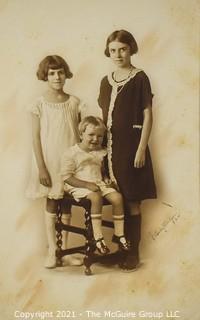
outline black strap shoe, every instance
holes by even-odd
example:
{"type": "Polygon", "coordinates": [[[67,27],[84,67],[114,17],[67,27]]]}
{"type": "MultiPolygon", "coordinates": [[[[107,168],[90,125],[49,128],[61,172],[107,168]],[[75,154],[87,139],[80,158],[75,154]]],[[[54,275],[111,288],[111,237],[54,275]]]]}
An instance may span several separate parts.
{"type": "Polygon", "coordinates": [[[102,238],[95,240],[95,244],[96,248],[101,255],[107,255],[110,251],[108,247],[106,245],[103,236],[102,238]]]}
{"type": "Polygon", "coordinates": [[[124,235],[120,236],[113,235],[112,240],[114,243],[118,244],[120,250],[127,251],[129,251],[130,247],[124,235]]]}

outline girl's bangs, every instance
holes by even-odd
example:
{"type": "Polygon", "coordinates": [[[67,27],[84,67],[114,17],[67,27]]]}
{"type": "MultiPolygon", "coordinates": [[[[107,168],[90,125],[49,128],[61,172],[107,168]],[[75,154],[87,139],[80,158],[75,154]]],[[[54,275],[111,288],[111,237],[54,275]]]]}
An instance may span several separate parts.
{"type": "Polygon", "coordinates": [[[56,70],[54,69],[59,69],[63,68],[63,65],[60,63],[52,62],[54,63],[50,63],[48,67],[50,69],[56,70]]]}

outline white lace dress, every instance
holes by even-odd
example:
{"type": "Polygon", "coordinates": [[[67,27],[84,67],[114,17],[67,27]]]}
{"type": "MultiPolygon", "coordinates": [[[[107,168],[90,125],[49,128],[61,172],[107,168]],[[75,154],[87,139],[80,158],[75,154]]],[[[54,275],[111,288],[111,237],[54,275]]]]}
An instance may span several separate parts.
{"type": "MultiPolygon", "coordinates": [[[[63,181],[67,179],[71,176],[73,176],[81,180],[95,183],[99,186],[102,196],[103,197],[112,192],[116,192],[116,190],[105,183],[102,179],[102,175],[101,170],[103,158],[105,157],[107,153],[106,149],[102,149],[100,150],[87,152],[83,150],[77,145],[71,147],[67,150],[66,150],[61,159],[61,174],[63,181]]],[[[80,188],[74,187],[66,183],[65,184],[65,190],[69,193],[78,201],[82,198],[87,197],[88,194],[92,192],[92,191],[86,188],[80,188]]]]}
{"type": "Polygon", "coordinates": [[[57,103],[51,103],[46,101],[44,97],[40,97],[35,105],[29,110],[40,118],[41,134],[41,141],[43,154],[46,166],[51,177],[52,183],[52,187],[46,187],[40,184],[38,169],[35,157],[33,152],[33,157],[31,173],[26,195],[30,198],[36,199],[34,198],[47,197],[53,199],[58,199],[62,198],[64,193],[63,182],[60,175],[60,163],[61,157],[66,149],[78,142],[79,142],[79,137],[78,126],[80,118],[81,110],[85,107],[83,103],[80,103],[80,100],[70,94],[68,101],[57,103]]]}

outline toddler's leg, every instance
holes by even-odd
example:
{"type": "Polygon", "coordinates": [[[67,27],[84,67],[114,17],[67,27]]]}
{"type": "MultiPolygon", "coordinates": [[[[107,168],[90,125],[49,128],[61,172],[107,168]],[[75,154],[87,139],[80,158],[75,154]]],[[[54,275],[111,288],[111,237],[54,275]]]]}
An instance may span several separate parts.
{"type": "Polygon", "coordinates": [[[91,202],[91,216],[93,231],[94,238],[96,241],[96,246],[99,252],[99,253],[103,254],[103,255],[108,253],[109,251],[109,249],[107,247],[103,238],[102,231],[102,222],[101,218],[102,214],[102,196],[100,192],[90,192],[87,197],[91,202]]]}
{"type": "Polygon", "coordinates": [[[55,253],[56,249],[56,233],[55,229],[56,215],[58,211],[59,200],[51,199],[47,199],[45,215],[45,220],[46,230],[48,245],[48,255],[45,262],[45,267],[48,268],[55,268],[56,266],[56,257],[55,253]]]}
{"type": "Polygon", "coordinates": [[[119,247],[123,250],[129,250],[129,247],[127,242],[124,236],[124,216],[123,199],[120,193],[116,192],[113,192],[108,194],[104,197],[112,204],[113,210],[113,216],[114,228],[114,232],[113,241],[119,244],[119,247]]]}

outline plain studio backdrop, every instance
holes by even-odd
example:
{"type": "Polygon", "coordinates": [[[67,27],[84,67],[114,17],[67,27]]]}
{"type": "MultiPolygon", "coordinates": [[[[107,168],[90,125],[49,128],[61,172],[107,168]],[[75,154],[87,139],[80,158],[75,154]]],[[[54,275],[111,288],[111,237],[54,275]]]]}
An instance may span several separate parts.
{"type": "MultiPolygon", "coordinates": [[[[79,313],[91,310],[102,312],[108,310],[162,312],[165,320],[165,310],[178,310],[182,319],[199,320],[200,315],[198,299],[199,281],[199,201],[198,197],[199,185],[199,111],[198,107],[199,75],[199,55],[198,40],[199,26],[198,1],[176,0],[100,0],[0,0],[0,30],[1,35],[0,84],[1,91],[0,98],[0,184],[1,188],[0,199],[0,302],[1,316],[4,320],[16,318],[15,311],[26,312],[66,310],[73,310],[79,313]],[[31,139],[30,116],[26,110],[44,90],[45,84],[36,79],[37,64],[48,54],[57,54],[66,59],[74,75],[72,79],[67,81],[65,90],[81,98],[87,105],[86,114],[100,115],[97,100],[100,80],[113,66],[103,53],[107,36],[116,29],[125,29],[133,33],[138,43],[139,51],[133,58],[132,63],[146,72],[150,79],[154,95],[153,104],[154,123],[150,142],[158,194],[158,199],[144,202],[142,206],[143,219],[141,251],[142,267],[136,272],[127,274],[115,267],[106,269],[99,266],[93,266],[94,275],[90,277],[85,276],[82,268],[69,267],[53,270],[44,270],[43,265],[46,248],[46,237],[44,231],[43,200],[31,201],[24,197],[29,174],[31,155],[31,139]]],[[[73,216],[74,221],[83,222],[83,214],[75,210],[73,216]]],[[[82,239],[71,236],[70,241],[77,244],[82,239]]],[[[76,318],[88,319],[80,314],[76,318]]],[[[147,314],[143,319],[149,319],[147,314]]],[[[111,212],[104,212],[109,216],[111,212]]]]}

